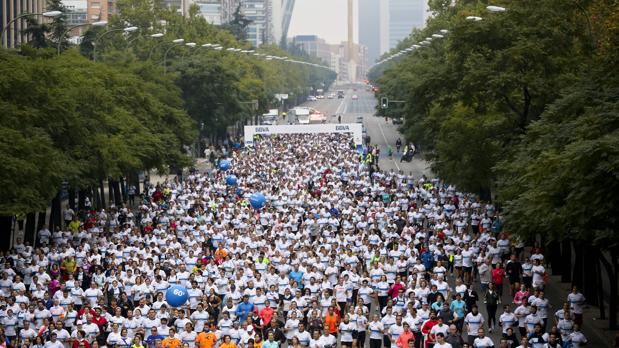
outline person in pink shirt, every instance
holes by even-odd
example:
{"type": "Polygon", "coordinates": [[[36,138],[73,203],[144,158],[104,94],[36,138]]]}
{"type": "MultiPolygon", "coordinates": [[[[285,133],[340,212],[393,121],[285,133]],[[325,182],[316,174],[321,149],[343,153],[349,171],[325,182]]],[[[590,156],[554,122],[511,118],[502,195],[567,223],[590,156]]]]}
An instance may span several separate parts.
{"type": "Polygon", "coordinates": [[[409,324],[405,321],[403,324],[403,330],[402,332],[396,341],[396,346],[399,348],[410,348],[414,347],[415,339],[414,335],[410,328],[409,324]]]}
{"type": "Polygon", "coordinates": [[[527,302],[526,301],[530,294],[523,283],[520,286],[520,290],[516,292],[514,296],[513,303],[517,305],[519,305],[525,302],[527,302]]]}
{"type": "Polygon", "coordinates": [[[395,282],[394,283],[389,289],[387,293],[393,299],[395,299],[398,295],[400,289],[404,289],[404,287],[402,283],[401,284],[401,280],[400,276],[396,276],[395,282]]]}

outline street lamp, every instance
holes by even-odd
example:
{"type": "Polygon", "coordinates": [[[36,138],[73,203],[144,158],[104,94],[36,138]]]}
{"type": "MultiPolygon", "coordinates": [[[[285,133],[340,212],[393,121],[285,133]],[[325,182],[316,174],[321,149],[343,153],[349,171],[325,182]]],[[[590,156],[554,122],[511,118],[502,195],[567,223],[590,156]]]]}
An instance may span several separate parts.
{"type": "Polygon", "coordinates": [[[505,12],[506,10],[506,8],[504,7],[490,5],[485,8],[490,12],[505,12]]]}
{"type": "Polygon", "coordinates": [[[135,26],[131,26],[129,27],[119,28],[115,29],[111,29],[102,33],[102,34],[95,38],[94,43],[93,41],[94,46],[93,51],[93,61],[96,61],[97,43],[97,42],[105,36],[111,33],[116,32],[123,31],[121,32],[128,33],[133,32],[138,30],[139,28],[135,26]]]}
{"type": "Polygon", "coordinates": [[[106,21],[96,21],[98,22],[89,23],[85,23],[73,26],[68,28],[60,37],[57,44],[57,54],[60,55],[61,53],[62,38],[64,38],[67,34],[68,33],[74,29],[82,27],[90,26],[97,27],[102,27],[107,26],[108,22],[106,21]]]}
{"type": "MultiPolygon", "coordinates": [[[[12,24],[17,20],[25,17],[32,16],[41,16],[49,18],[56,18],[62,15],[63,13],[64,12],[54,10],[56,11],[50,11],[39,13],[26,13],[18,16],[13,19],[7,23],[8,24],[4,27],[0,36],[0,41],[4,46],[4,41],[5,35],[11,25],[12,24]]],[[[7,41],[7,45],[8,47],[8,43],[7,41]]]]}
{"type": "Polygon", "coordinates": [[[173,44],[164,52],[163,61],[164,70],[164,74],[168,73],[167,72],[167,55],[170,50],[175,47],[183,44],[185,40],[181,38],[180,39],[176,39],[172,41],[173,44]]]}

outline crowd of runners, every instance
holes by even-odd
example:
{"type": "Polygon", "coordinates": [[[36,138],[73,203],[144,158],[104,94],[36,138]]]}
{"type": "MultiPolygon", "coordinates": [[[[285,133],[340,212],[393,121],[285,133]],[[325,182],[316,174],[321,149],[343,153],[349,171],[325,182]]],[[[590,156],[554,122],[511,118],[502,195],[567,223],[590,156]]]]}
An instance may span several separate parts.
{"type": "Polygon", "coordinates": [[[66,211],[64,229],[39,231],[35,247],[20,243],[2,257],[3,268],[0,283],[0,345],[18,347],[210,348],[345,347],[395,348],[446,347],[580,347],[588,342],[580,330],[585,299],[575,288],[562,302],[551,303],[544,294],[546,272],[542,249],[531,247],[503,231],[501,219],[495,208],[440,182],[394,172],[373,171],[347,135],[278,135],[257,140],[254,147],[230,152],[231,169],[226,172],[215,169],[150,186],[134,207],[118,206],[99,211],[66,211]],[[188,288],[189,301],[180,308],[169,307],[164,298],[165,290],[174,283],[188,288]],[[269,202],[260,210],[253,209],[247,199],[254,191],[263,193],[269,202]],[[238,179],[237,186],[226,185],[226,177],[233,173],[238,179]],[[490,339],[488,333],[501,331],[501,339],[490,339]]]}

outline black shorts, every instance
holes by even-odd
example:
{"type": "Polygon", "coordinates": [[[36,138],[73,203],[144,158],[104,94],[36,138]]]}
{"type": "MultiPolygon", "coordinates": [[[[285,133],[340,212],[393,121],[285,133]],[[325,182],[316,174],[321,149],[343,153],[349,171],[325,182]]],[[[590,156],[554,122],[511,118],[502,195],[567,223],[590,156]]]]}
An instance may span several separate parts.
{"type": "Polygon", "coordinates": [[[351,348],[352,346],[352,341],[350,342],[343,342],[342,340],[341,345],[343,347],[347,347],[351,348]]]}
{"type": "Polygon", "coordinates": [[[463,267],[463,271],[466,273],[472,273],[472,267],[463,267]]]}

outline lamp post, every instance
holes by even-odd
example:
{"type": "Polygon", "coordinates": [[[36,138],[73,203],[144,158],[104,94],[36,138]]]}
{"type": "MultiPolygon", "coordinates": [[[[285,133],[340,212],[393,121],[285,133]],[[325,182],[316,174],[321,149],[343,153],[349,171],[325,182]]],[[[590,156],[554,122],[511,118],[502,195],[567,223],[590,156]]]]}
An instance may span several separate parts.
{"type": "Polygon", "coordinates": [[[95,38],[94,42],[93,57],[93,61],[96,61],[97,43],[97,42],[105,36],[111,33],[116,32],[122,31],[126,33],[133,32],[139,29],[137,28],[139,27],[131,26],[130,27],[111,29],[102,33],[102,34],[95,38]]]}
{"type": "Polygon", "coordinates": [[[172,41],[173,43],[165,52],[163,57],[163,61],[164,73],[165,75],[167,72],[167,55],[171,49],[172,49],[177,46],[181,45],[184,43],[184,39],[176,39],[172,41]]]}
{"type": "MultiPolygon", "coordinates": [[[[13,23],[17,20],[25,17],[32,16],[41,16],[51,18],[56,18],[63,14],[61,11],[46,11],[48,12],[36,13],[26,13],[18,16],[14,18],[10,21],[7,24],[3,29],[1,35],[0,42],[4,45],[5,34],[13,23]]],[[[7,41],[7,45],[8,47],[8,43],[7,41]]]]}
{"type": "Polygon", "coordinates": [[[106,26],[108,22],[106,21],[99,21],[97,22],[89,23],[85,23],[73,26],[64,31],[62,35],[59,39],[57,45],[57,54],[60,55],[61,53],[62,38],[64,38],[67,34],[68,33],[74,29],[82,27],[90,26],[97,27],[102,27],[106,26]]]}

